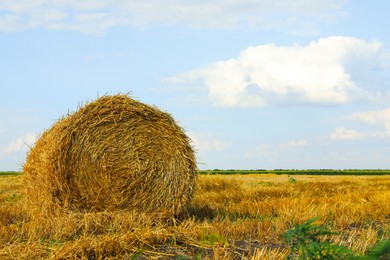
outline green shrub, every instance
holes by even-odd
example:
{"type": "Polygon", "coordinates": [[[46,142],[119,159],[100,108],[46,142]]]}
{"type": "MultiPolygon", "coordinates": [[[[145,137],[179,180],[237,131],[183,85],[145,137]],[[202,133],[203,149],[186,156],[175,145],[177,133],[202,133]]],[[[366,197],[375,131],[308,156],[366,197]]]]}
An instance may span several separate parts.
{"type": "Polygon", "coordinates": [[[289,259],[345,259],[348,257],[352,256],[352,251],[342,246],[332,244],[329,240],[329,236],[336,233],[330,231],[327,226],[323,226],[313,225],[317,218],[313,218],[300,225],[297,225],[292,229],[283,234],[284,239],[288,242],[291,248],[291,254],[289,255],[289,259]],[[326,239],[322,238],[326,235],[326,239]]]}
{"type": "Polygon", "coordinates": [[[291,176],[289,175],[288,174],[288,179],[289,183],[295,184],[296,182],[297,184],[297,180],[291,176]]]}
{"type": "Polygon", "coordinates": [[[383,259],[390,259],[390,239],[387,239],[377,244],[375,247],[368,251],[368,255],[356,259],[368,260],[383,259]]]}
{"type": "Polygon", "coordinates": [[[290,246],[291,252],[287,259],[352,259],[361,260],[390,259],[390,240],[388,239],[381,242],[371,249],[368,252],[367,256],[362,256],[354,255],[352,251],[343,246],[334,244],[330,242],[330,236],[337,233],[330,231],[329,227],[325,225],[321,226],[312,224],[317,220],[317,218],[313,218],[300,225],[298,224],[294,226],[294,228],[284,233],[283,237],[290,246]]]}

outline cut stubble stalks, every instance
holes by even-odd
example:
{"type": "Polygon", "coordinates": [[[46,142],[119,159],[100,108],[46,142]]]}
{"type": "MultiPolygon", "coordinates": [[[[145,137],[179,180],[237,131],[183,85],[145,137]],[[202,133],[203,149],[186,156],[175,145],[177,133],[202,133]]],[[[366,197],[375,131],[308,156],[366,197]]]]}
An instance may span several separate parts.
{"type": "Polygon", "coordinates": [[[191,199],[196,178],[196,165],[194,152],[185,133],[169,114],[158,109],[135,100],[127,95],[118,94],[111,96],[104,96],[82,107],[77,111],[60,119],[49,129],[44,132],[28,154],[24,168],[26,191],[26,203],[33,217],[44,217],[71,212],[93,212],[123,210],[136,211],[144,213],[154,213],[165,216],[172,216],[179,213],[187,206],[191,199]]]}

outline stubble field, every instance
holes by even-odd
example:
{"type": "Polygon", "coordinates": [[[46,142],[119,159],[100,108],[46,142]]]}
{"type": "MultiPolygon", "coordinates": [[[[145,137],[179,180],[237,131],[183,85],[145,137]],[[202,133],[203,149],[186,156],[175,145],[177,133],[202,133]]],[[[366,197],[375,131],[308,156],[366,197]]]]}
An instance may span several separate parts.
{"type": "Polygon", "coordinates": [[[390,237],[390,176],[322,176],[300,175],[248,174],[244,175],[198,175],[195,195],[190,207],[181,215],[174,219],[161,219],[157,216],[141,215],[131,212],[70,213],[55,219],[32,219],[24,205],[25,198],[22,175],[10,176],[0,176],[0,259],[172,259],[285,259],[290,253],[291,248],[282,237],[283,233],[308,220],[317,217],[315,225],[325,225],[336,233],[329,237],[332,243],[350,248],[355,254],[364,254],[377,243],[390,237]]]}

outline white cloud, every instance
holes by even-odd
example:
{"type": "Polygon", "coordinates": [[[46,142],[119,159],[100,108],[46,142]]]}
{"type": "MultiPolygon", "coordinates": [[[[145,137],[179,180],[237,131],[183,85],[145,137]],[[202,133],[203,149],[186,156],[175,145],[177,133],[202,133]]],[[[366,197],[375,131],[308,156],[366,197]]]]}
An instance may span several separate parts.
{"type": "Polygon", "coordinates": [[[192,144],[196,151],[203,152],[220,152],[226,150],[229,146],[229,144],[217,138],[216,138],[209,134],[203,133],[190,133],[189,136],[192,142],[192,144]]]}
{"type": "Polygon", "coordinates": [[[90,0],[86,1],[72,0],[12,0],[12,1],[0,1],[0,31],[14,31],[42,27],[47,29],[68,30],[99,34],[112,27],[122,25],[130,25],[138,28],[142,28],[153,23],[176,24],[182,24],[193,27],[210,28],[232,28],[244,26],[281,29],[293,32],[306,30],[310,33],[316,33],[316,23],[321,22],[331,22],[343,15],[341,9],[346,0],[331,1],[327,0],[319,0],[315,1],[299,0],[292,1],[288,0],[275,1],[271,0],[206,0],[197,1],[169,0],[165,1],[145,0],[141,1],[131,0],[124,1],[120,0],[90,0]]]}
{"type": "Polygon", "coordinates": [[[279,144],[278,149],[284,151],[290,149],[294,149],[306,146],[310,143],[308,142],[310,141],[303,139],[299,140],[294,140],[279,144]]]}
{"type": "Polygon", "coordinates": [[[5,148],[5,152],[8,153],[18,152],[20,151],[27,150],[27,148],[32,146],[35,142],[37,139],[37,135],[33,133],[30,133],[23,136],[16,139],[16,140],[12,142],[5,148]]]}
{"type": "Polygon", "coordinates": [[[390,107],[385,109],[366,112],[364,112],[354,113],[351,117],[352,119],[365,123],[372,125],[378,126],[385,129],[386,133],[390,135],[390,107]]]}
{"type": "Polygon", "coordinates": [[[356,121],[364,124],[367,126],[371,126],[371,128],[366,127],[362,128],[358,131],[353,129],[349,129],[344,127],[337,127],[333,132],[329,134],[329,138],[333,140],[348,140],[363,139],[367,140],[380,139],[388,139],[390,136],[390,107],[378,110],[364,112],[360,112],[354,113],[344,119],[356,121]]]}
{"type": "Polygon", "coordinates": [[[363,137],[363,135],[355,130],[342,127],[337,127],[334,131],[334,132],[330,134],[330,138],[333,140],[349,140],[358,139],[363,137]]]}
{"type": "Polygon", "coordinates": [[[308,140],[302,139],[300,140],[293,140],[275,145],[265,144],[260,144],[249,150],[245,153],[245,157],[250,158],[269,158],[275,160],[282,158],[290,157],[299,156],[299,152],[310,144],[308,140]]]}
{"type": "Polygon", "coordinates": [[[0,4],[0,10],[3,11],[0,15],[0,31],[7,32],[17,31],[26,29],[37,28],[42,28],[56,30],[68,30],[92,34],[100,34],[109,28],[125,24],[129,22],[125,14],[120,13],[120,4],[111,3],[112,1],[91,0],[87,1],[65,0],[52,1],[50,0],[14,0],[12,1],[2,1],[0,4]]]}
{"type": "Polygon", "coordinates": [[[173,78],[176,82],[181,81],[181,83],[202,79],[208,90],[208,96],[216,106],[245,107],[262,106],[267,104],[294,103],[341,104],[361,99],[375,98],[379,91],[384,91],[386,86],[375,83],[378,79],[387,75],[385,70],[389,57],[383,50],[381,44],[377,42],[367,42],[353,37],[331,36],[333,37],[322,38],[305,46],[276,46],[272,44],[266,45],[253,46],[243,50],[237,58],[216,62],[210,66],[184,73],[173,78]]]}

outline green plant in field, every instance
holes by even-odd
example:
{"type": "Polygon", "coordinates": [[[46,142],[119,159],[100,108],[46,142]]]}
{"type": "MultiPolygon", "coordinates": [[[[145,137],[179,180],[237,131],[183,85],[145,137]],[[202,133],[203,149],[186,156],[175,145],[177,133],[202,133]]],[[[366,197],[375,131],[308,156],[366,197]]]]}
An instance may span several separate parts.
{"type": "Polygon", "coordinates": [[[297,184],[297,180],[291,176],[289,174],[288,177],[289,183],[295,184],[296,182],[297,184]]]}
{"type": "Polygon", "coordinates": [[[387,239],[377,244],[374,248],[370,249],[367,256],[364,256],[356,259],[368,260],[383,259],[390,259],[390,239],[387,239]]]}
{"type": "Polygon", "coordinates": [[[291,247],[291,254],[289,255],[289,259],[347,259],[353,255],[352,251],[342,246],[332,244],[329,240],[329,236],[336,233],[330,231],[327,226],[320,226],[312,224],[318,219],[317,218],[313,218],[300,225],[297,225],[292,229],[283,234],[284,239],[288,242],[291,247]],[[326,239],[322,238],[325,236],[327,237],[326,239]]]}
{"type": "Polygon", "coordinates": [[[354,255],[352,251],[343,246],[332,244],[329,239],[329,236],[338,233],[331,232],[327,226],[320,226],[312,224],[317,220],[317,218],[313,218],[300,225],[297,225],[292,229],[283,234],[283,238],[290,244],[291,252],[287,259],[348,259],[365,260],[386,259],[390,259],[390,240],[384,240],[368,251],[368,256],[360,256],[354,255]],[[328,237],[325,239],[321,237],[328,237]]]}
{"type": "Polygon", "coordinates": [[[207,234],[203,234],[201,238],[201,243],[205,245],[223,244],[226,244],[227,242],[227,240],[219,234],[215,233],[207,234]]]}
{"type": "Polygon", "coordinates": [[[142,254],[142,251],[138,251],[140,252],[136,252],[136,253],[132,255],[130,259],[132,260],[136,260],[140,258],[141,258],[142,254]]]}
{"type": "Polygon", "coordinates": [[[57,239],[51,239],[47,240],[43,240],[41,241],[46,241],[47,245],[46,243],[45,249],[48,251],[49,251],[56,247],[61,247],[63,243],[61,240],[57,239]]]}

